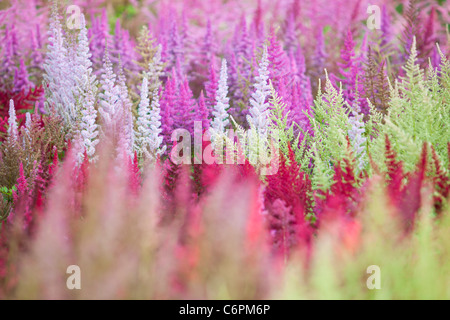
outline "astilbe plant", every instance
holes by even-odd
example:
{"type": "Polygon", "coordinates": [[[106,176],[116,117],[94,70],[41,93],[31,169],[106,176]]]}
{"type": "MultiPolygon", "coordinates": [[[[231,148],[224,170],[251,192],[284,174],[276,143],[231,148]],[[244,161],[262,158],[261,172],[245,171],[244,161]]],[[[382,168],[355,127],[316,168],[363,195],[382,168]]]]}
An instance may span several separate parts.
{"type": "Polygon", "coordinates": [[[377,108],[383,115],[386,115],[388,110],[389,90],[387,80],[385,73],[385,60],[379,65],[376,60],[370,46],[369,48],[367,62],[364,73],[363,83],[364,87],[364,97],[370,100],[371,104],[377,108]]]}
{"type": "Polygon", "coordinates": [[[220,299],[357,298],[367,299],[448,298],[450,202],[450,70],[446,2],[411,2],[402,16],[390,1],[383,4],[381,30],[368,30],[365,1],[333,2],[211,0],[207,6],[197,1],[130,1],[123,5],[118,2],[81,1],[80,29],[72,29],[62,21],[62,6],[56,0],[49,6],[35,2],[7,1],[0,9],[0,64],[0,298],[75,299],[220,299]],[[363,272],[373,263],[383,267],[383,290],[367,290],[363,272]],[[77,264],[83,268],[83,290],[66,290],[67,266],[77,264]],[[171,140],[175,129],[185,129],[194,145],[171,140]],[[220,157],[220,147],[226,152],[226,158],[220,157]]]}
{"type": "Polygon", "coordinates": [[[356,44],[355,44],[351,30],[348,30],[344,43],[344,48],[341,52],[341,58],[344,63],[338,63],[339,67],[339,72],[343,79],[332,76],[332,81],[342,81],[343,95],[345,100],[352,104],[358,104],[361,110],[364,114],[368,113],[365,100],[363,98],[365,94],[363,84],[362,56],[356,56],[355,49],[356,44]],[[359,99],[360,96],[363,99],[359,99]]]}
{"type": "Polygon", "coordinates": [[[223,59],[220,73],[220,77],[216,94],[216,103],[214,104],[214,108],[212,112],[213,119],[211,122],[211,126],[212,138],[215,139],[225,134],[225,130],[227,126],[230,122],[228,111],[229,107],[229,98],[227,97],[228,91],[228,86],[227,81],[228,77],[227,72],[227,61],[223,59]]]}
{"type": "Polygon", "coordinates": [[[268,212],[268,224],[274,247],[286,260],[290,252],[299,248],[308,251],[310,244],[312,233],[312,229],[308,220],[308,215],[312,207],[312,195],[311,182],[307,174],[301,171],[301,167],[296,161],[292,150],[289,146],[289,156],[283,156],[279,170],[277,174],[273,176],[268,176],[267,181],[267,186],[265,190],[265,207],[268,212]]]}
{"type": "Polygon", "coordinates": [[[24,112],[28,111],[32,111],[40,99],[44,91],[43,90],[42,86],[40,86],[35,88],[31,88],[26,91],[21,91],[15,94],[11,94],[7,92],[0,92],[0,104],[3,108],[0,108],[0,117],[7,118],[9,110],[10,101],[12,100],[14,103],[14,107],[16,111],[16,115],[20,123],[24,121],[25,116],[24,112]]]}
{"type": "Polygon", "coordinates": [[[251,107],[249,113],[247,117],[247,121],[257,132],[257,133],[263,137],[266,137],[268,133],[269,111],[269,103],[267,102],[267,98],[269,94],[270,88],[268,83],[269,77],[269,72],[268,67],[269,63],[268,58],[268,50],[266,45],[263,49],[263,54],[259,66],[258,71],[258,75],[255,79],[255,85],[254,83],[255,90],[250,101],[251,107]]]}

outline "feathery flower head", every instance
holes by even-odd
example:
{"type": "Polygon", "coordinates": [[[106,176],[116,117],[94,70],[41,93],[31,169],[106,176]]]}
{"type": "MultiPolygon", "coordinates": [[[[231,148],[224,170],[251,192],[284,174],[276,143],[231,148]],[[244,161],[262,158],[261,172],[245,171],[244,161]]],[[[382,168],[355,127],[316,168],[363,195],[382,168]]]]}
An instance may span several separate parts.
{"type": "Polygon", "coordinates": [[[9,106],[9,113],[8,126],[9,124],[8,131],[8,136],[11,141],[17,141],[18,137],[18,127],[16,114],[14,104],[14,102],[11,98],[9,106]]]}
{"type": "Polygon", "coordinates": [[[227,98],[228,91],[227,78],[228,80],[227,69],[227,64],[225,59],[223,59],[221,68],[220,75],[217,92],[216,93],[216,103],[212,112],[213,120],[211,123],[212,136],[216,136],[224,134],[226,126],[229,124],[229,115],[227,111],[229,107],[229,98],[227,98]]]}
{"type": "Polygon", "coordinates": [[[254,86],[256,90],[254,92],[251,97],[250,101],[251,107],[247,116],[247,120],[250,125],[254,127],[261,136],[266,137],[268,132],[269,120],[269,104],[267,100],[270,93],[270,87],[268,82],[269,78],[269,72],[268,68],[269,64],[268,57],[268,50],[266,44],[263,49],[263,53],[258,69],[258,74],[255,78],[255,82],[254,86]]]}

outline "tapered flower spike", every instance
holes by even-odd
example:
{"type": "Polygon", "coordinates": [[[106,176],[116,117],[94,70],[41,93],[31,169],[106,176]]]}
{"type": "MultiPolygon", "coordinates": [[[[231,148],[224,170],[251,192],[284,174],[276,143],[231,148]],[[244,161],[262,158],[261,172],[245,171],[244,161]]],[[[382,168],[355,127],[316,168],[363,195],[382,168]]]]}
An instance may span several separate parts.
{"type": "Polygon", "coordinates": [[[108,52],[106,49],[104,56],[104,60],[103,67],[104,73],[100,82],[101,88],[99,95],[99,103],[100,105],[98,109],[102,119],[102,130],[105,132],[113,133],[115,123],[118,119],[119,105],[120,101],[119,96],[119,89],[116,83],[116,75],[114,74],[111,61],[110,61],[108,52]]]}
{"type": "Polygon", "coordinates": [[[291,12],[288,13],[286,23],[286,29],[284,37],[285,47],[286,51],[290,54],[294,53],[299,45],[297,37],[296,30],[295,13],[291,11],[291,12]]]}
{"type": "Polygon", "coordinates": [[[97,112],[95,106],[97,90],[97,81],[95,76],[92,72],[92,63],[90,59],[89,45],[87,36],[87,32],[84,15],[81,15],[81,28],[78,37],[78,44],[76,52],[76,70],[75,68],[77,86],[75,92],[78,98],[77,101],[77,109],[80,111],[81,117],[78,124],[77,130],[79,130],[85,151],[90,161],[95,161],[95,147],[98,143],[98,125],[96,124],[97,112]]]}
{"type": "Polygon", "coordinates": [[[207,64],[211,63],[211,61],[216,52],[216,48],[213,36],[211,25],[211,21],[208,19],[206,27],[206,34],[205,34],[203,47],[201,53],[203,62],[207,64]]]}
{"type": "Polygon", "coordinates": [[[206,105],[204,95],[202,90],[200,93],[200,95],[194,111],[194,116],[196,121],[201,121],[202,123],[202,129],[204,130],[208,130],[210,125],[209,119],[210,117],[210,113],[206,105]]]}
{"type": "Polygon", "coordinates": [[[229,107],[229,98],[227,98],[228,91],[227,78],[227,64],[225,59],[223,59],[220,73],[220,77],[219,81],[218,88],[216,95],[216,104],[212,113],[213,117],[213,120],[211,124],[212,136],[218,136],[224,134],[226,126],[229,124],[229,115],[227,111],[229,107]]]}
{"type": "Polygon", "coordinates": [[[32,137],[31,134],[32,134],[31,132],[33,125],[32,119],[31,117],[31,113],[29,112],[28,111],[25,115],[25,123],[24,130],[26,138],[27,140],[28,138],[31,142],[32,137]]]}
{"type": "Polygon", "coordinates": [[[111,57],[112,62],[116,65],[122,64],[125,70],[134,70],[135,66],[133,62],[135,60],[135,56],[134,45],[127,30],[122,29],[119,18],[116,21],[115,31],[113,40],[112,59],[111,57]]]}
{"type": "Polygon", "coordinates": [[[349,124],[351,125],[351,129],[347,132],[352,145],[355,156],[358,160],[358,167],[361,171],[365,166],[365,154],[366,156],[365,147],[366,139],[363,135],[365,132],[363,118],[362,120],[363,115],[359,113],[358,107],[357,106],[353,108],[351,117],[349,117],[349,124]]]}
{"type": "Polygon", "coordinates": [[[182,40],[179,33],[177,23],[175,18],[171,25],[169,37],[170,40],[168,44],[168,62],[169,62],[168,66],[169,70],[176,66],[177,62],[184,68],[184,48],[182,40]]]}
{"type": "Polygon", "coordinates": [[[40,72],[42,72],[42,65],[44,61],[42,50],[42,44],[40,26],[41,25],[37,24],[36,25],[35,31],[31,31],[31,37],[32,41],[31,46],[32,53],[31,54],[31,66],[36,69],[39,69],[40,72]]]}
{"type": "Polygon", "coordinates": [[[216,101],[216,94],[218,86],[218,81],[215,68],[215,62],[213,58],[209,66],[209,78],[205,85],[206,101],[207,107],[212,111],[216,101]]]}
{"type": "Polygon", "coordinates": [[[154,92],[151,105],[150,114],[150,124],[149,122],[150,130],[150,137],[149,142],[150,152],[152,156],[154,161],[156,161],[158,157],[162,156],[166,150],[166,145],[163,146],[163,140],[161,124],[161,120],[159,98],[159,92],[154,92]]]}
{"type": "Polygon", "coordinates": [[[14,104],[14,102],[11,98],[9,106],[9,114],[8,125],[9,123],[8,130],[8,136],[11,141],[17,141],[18,137],[18,127],[16,114],[14,104]]]}
{"type": "MultiPolygon", "coordinates": [[[[230,90],[233,94],[233,100],[237,101],[244,98],[243,85],[243,79],[250,79],[252,75],[252,67],[251,62],[254,56],[255,41],[251,39],[247,30],[247,25],[245,15],[242,15],[240,23],[236,25],[234,37],[228,48],[228,57],[230,69],[229,80],[230,90]]],[[[242,118],[239,109],[235,107],[230,112],[236,117],[241,118],[244,122],[247,110],[243,110],[242,118]]]]}
{"type": "MultiPolygon", "coordinates": [[[[297,74],[299,82],[298,83],[301,91],[300,93],[302,98],[308,105],[312,104],[313,99],[311,89],[311,83],[310,79],[306,76],[306,69],[305,58],[300,47],[299,47],[295,55],[295,59],[292,55],[292,64],[296,64],[295,65],[297,69],[297,74]]],[[[295,75],[294,78],[295,80],[295,75]]]]}
{"type": "Polygon", "coordinates": [[[391,34],[391,23],[389,14],[386,5],[384,5],[382,9],[381,24],[381,30],[382,34],[381,47],[385,47],[391,40],[392,35],[391,34]]]}
{"type": "Polygon", "coordinates": [[[17,45],[15,39],[15,32],[14,25],[10,26],[6,26],[4,38],[2,39],[4,43],[2,45],[2,59],[0,68],[1,74],[0,76],[1,80],[0,87],[3,91],[7,91],[11,90],[14,85],[12,81],[13,78],[17,69],[16,67],[17,59],[17,45]]]}
{"type": "Polygon", "coordinates": [[[31,87],[31,83],[29,80],[29,75],[23,59],[22,57],[20,60],[20,67],[15,70],[14,81],[14,91],[17,92],[26,91],[31,87]]]}
{"type": "Polygon", "coordinates": [[[318,79],[326,79],[322,76],[324,75],[324,70],[327,66],[327,59],[328,55],[326,51],[325,41],[324,36],[321,30],[317,32],[316,41],[316,46],[314,54],[312,58],[312,64],[313,68],[312,77],[312,85],[316,85],[318,79]]]}
{"type": "Polygon", "coordinates": [[[251,28],[253,32],[253,34],[258,40],[263,39],[264,33],[264,27],[262,19],[263,17],[263,12],[261,2],[261,0],[258,0],[256,9],[255,10],[253,19],[251,24],[251,28]]]}
{"type": "Polygon", "coordinates": [[[121,137],[122,141],[120,147],[124,149],[127,155],[131,157],[135,154],[134,146],[135,142],[134,123],[134,118],[132,110],[132,103],[129,97],[128,93],[128,89],[126,83],[126,78],[123,72],[123,68],[119,62],[119,75],[118,80],[119,94],[121,102],[120,104],[122,109],[123,119],[123,129],[121,133],[121,137]]]}
{"type": "Polygon", "coordinates": [[[164,70],[163,72],[164,66],[166,64],[163,63],[161,55],[162,51],[162,46],[160,43],[157,47],[157,50],[153,58],[149,64],[148,69],[147,75],[149,82],[149,90],[150,90],[152,94],[158,91],[161,85],[161,81],[160,79],[164,74],[164,70]]]}
{"type": "Polygon", "coordinates": [[[256,89],[252,96],[250,100],[251,107],[247,116],[247,120],[250,126],[253,126],[257,131],[260,136],[264,137],[268,134],[269,118],[269,104],[267,100],[270,93],[270,87],[268,83],[269,77],[269,73],[268,66],[269,66],[267,46],[264,46],[263,53],[258,69],[258,74],[255,78],[256,82],[254,85],[255,89],[256,89]]]}
{"type": "Polygon", "coordinates": [[[419,11],[418,0],[412,0],[408,2],[408,5],[404,13],[404,17],[406,22],[402,31],[400,39],[402,44],[405,51],[401,55],[401,62],[403,63],[407,61],[411,54],[411,50],[413,41],[413,38],[420,37],[420,30],[422,23],[419,11]]]}
{"type": "Polygon", "coordinates": [[[242,61],[242,58],[248,58],[251,53],[252,45],[247,28],[247,24],[245,16],[246,15],[242,15],[240,22],[236,27],[233,41],[234,41],[233,45],[235,53],[236,53],[238,60],[242,61]]]}
{"type": "Polygon", "coordinates": [[[269,45],[267,49],[268,50],[269,70],[271,80],[273,85],[276,90],[278,89],[278,84],[281,78],[286,77],[289,72],[288,69],[289,64],[288,59],[279,42],[276,35],[276,31],[272,28],[269,38],[269,45]]]}
{"type": "Polygon", "coordinates": [[[141,185],[141,177],[139,168],[138,163],[138,157],[136,152],[133,157],[129,157],[128,160],[127,166],[128,172],[128,179],[129,183],[128,183],[130,190],[131,191],[133,195],[137,195],[140,189],[141,185]]]}
{"type": "Polygon", "coordinates": [[[144,77],[141,88],[141,99],[138,110],[137,126],[138,128],[136,134],[136,148],[141,156],[143,156],[154,163],[166,150],[166,146],[162,146],[163,140],[161,124],[161,120],[159,100],[159,92],[154,93],[152,98],[151,109],[149,105],[148,90],[148,81],[147,77],[144,77]]]}
{"type": "Polygon", "coordinates": [[[175,118],[176,128],[183,128],[188,130],[192,137],[194,125],[193,120],[193,113],[195,106],[195,101],[192,97],[193,95],[186,77],[181,81],[179,87],[179,91],[177,107],[177,115],[175,118]]]}
{"type": "Polygon", "coordinates": [[[355,44],[351,30],[349,29],[344,43],[344,47],[341,51],[341,58],[344,63],[338,63],[339,67],[339,71],[341,78],[332,75],[332,81],[337,82],[342,82],[344,91],[343,92],[344,98],[351,104],[355,103],[359,105],[361,110],[364,114],[368,113],[367,103],[364,97],[363,75],[362,60],[363,59],[362,55],[356,57],[355,50],[355,44]]]}
{"type": "Polygon", "coordinates": [[[140,102],[138,108],[137,126],[136,137],[136,147],[142,157],[149,145],[150,141],[151,132],[150,125],[150,114],[148,92],[148,78],[144,76],[141,87],[141,91],[140,102]]]}
{"type": "Polygon", "coordinates": [[[289,144],[288,146],[289,156],[283,156],[281,160],[279,170],[276,175],[267,176],[267,186],[264,191],[265,207],[268,211],[268,221],[274,247],[278,252],[285,256],[298,245],[305,245],[311,235],[305,217],[312,204],[312,199],[310,198],[311,186],[311,182],[309,178],[301,169],[300,165],[296,162],[294,153],[289,144]]]}
{"type": "Polygon", "coordinates": [[[173,130],[174,124],[174,120],[173,118],[175,111],[174,107],[176,103],[176,84],[173,76],[167,80],[164,90],[161,102],[161,112],[163,133],[164,139],[165,144],[168,144],[171,140],[171,135],[173,130]]]}
{"type": "Polygon", "coordinates": [[[91,161],[95,161],[97,159],[94,157],[95,153],[95,146],[99,143],[98,136],[98,126],[96,123],[97,112],[94,106],[95,103],[94,96],[90,94],[86,101],[85,107],[81,111],[81,115],[82,113],[80,128],[81,126],[81,134],[83,139],[83,143],[86,151],[86,153],[91,161]]]}
{"type": "Polygon", "coordinates": [[[47,112],[55,112],[64,119],[64,123],[67,128],[71,130],[76,126],[77,111],[75,107],[75,99],[72,90],[75,86],[75,76],[76,72],[70,67],[67,50],[65,44],[65,39],[58,14],[57,1],[53,1],[52,10],[50,19],[49,34],[47,53],[44,65],[44,84],[46,98],[45,107],[47,112]]]}
{"type": "Polygon", "coordinates": [[[31,113],[27,112],[26,115],[25,127],[28,133],[31,128],[32,124],[31,113]]]}
{"type": "Polygon", "coordinates": [[[103,68],[103,57],[105,52],[106,46],[113,44],[113,39],[109,32],[109,26],[107,14],[105,9],[103,9],[101,17],[92,17],[92,26],[89,30],[88,34],[90,45],[90,50],[92,54],[92,59],[94,66],[94,73],[99,76],[106,71],[103,68]]]}

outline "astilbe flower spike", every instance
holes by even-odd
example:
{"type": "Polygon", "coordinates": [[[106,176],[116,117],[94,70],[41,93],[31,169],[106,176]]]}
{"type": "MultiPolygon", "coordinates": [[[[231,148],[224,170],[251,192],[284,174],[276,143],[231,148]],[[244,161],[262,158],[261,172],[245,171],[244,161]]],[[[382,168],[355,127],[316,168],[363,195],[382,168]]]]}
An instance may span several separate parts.
{"type": "Polygon", "coordinates": [[[427,144],[424,142],[421,155],[415,171],[409,174],[408,180],[402,191],[402,197],[398,203],[397,209],[400,214],[401,222],[405,232],[409,232],[413,230],[417,215],[423,201],[422,190],[424,184],[428,161],[427,162],[428,152],[427,144]]]}
{"type": "Polygon", "coordinates": [[[149,80],[149,88],[153,93],[154,94],[159,89],[161,85],[161,81],[160,79],[164,74],[164,67],[165,65],[163,61],[161,56],[162,50],[162,46],[160,43],[157,47],[156,52],[151,61],[149,62],[147,76],[149,80]]]}
{"type": "Polygon", "coordinates": [[[296,51],[298,45],[297,40],[295,16],[295,13],[291,11],[287,15],[284,36],[285,50],[290,54],[291,54],[296,51]]]}
{"type": "Polygon", "coordinates": [[[318,79],[325,80],[324,73],[324,69],[328,67],[327,61],[328,55],[326,48],[324,35],[322,31],[318,29],[316,39],[316,45],[314,54],[312,58],[312,63],[313,69],[311,73],[311,83],[313,86],[313,90],[316,91],[317,89],[317,85],[318,79]]]}
{"type": "Polygon", "coordinates": [[[18,132],[18,127],[15,109],[13,100],[10,100],[9,109],[8,129],[8,139],[10,139],[10,141],[17,141],[19,133],[18,132]]]}
{"type": "Polygon", "coordinates": [[[204,131],[209,129],[210,123],[209,121],[210,115],[208,108],[207,108],[203,92],[203,90],[202,90],[199,97],[194,110],[194,121],[198,121],[202,123],[202,128],[204,131]]]}
{"type": "Polygon", "coordinates": [[[307,133],[311,131],[308,114],[311,114],[311,110],[310,103],[307,97],[305,97],[305,91],[303,91],[300,83],[296,81],[292,84],[291,93],[291,99],[290,104],[288,104],[289,109],[286,111],[290,111],[290,114],[288,118],[288,126],[294,123],[299,126],[294,126],[296,135],[300,135],[301,139],[299,140],[302,141],[303,139],[303,132],[307,133]],[[301,130],[297,128],[301,128],[301,130]]]}
{"type": "Polygon", "coordinates": [[[34,186],[32,191],[33,197],[32,202],[33,200],[33,209],[37,216],[42,216],[42,212],[44,205],[44,194],[46,190],[47,184],[47,174],[48,166],[42,160],[37,167],[33,171],[32,176],[34,181],[33,182],[34,186]]]}
{"type": "Polygon", "coordinates": [[[90,50],[92,54],[92,59],[94,67],[94,73],[99,76],[103,73],[106,72],[103,68],[103,63],[105,50],[108,45],[113,44],[113,40],[109,32],[109,27],[107,14],[104,8],[100,17],[92,17],[92,27],[89,29],[88,34],[90,46],[90,50]]]}
{"type": "Polygon", "coordinates": [[[285,77],[289,74],[288,67],[289,63],[288,62],[288,58],[277,38],[275,30],[272,27],[272,30],[268,40],[269,40],[269,44],[267,49],[268,51],[269,68],[268,68],[271,80],[274,87],[277,91],[280,79],[285,77]]]}
{"type": "Polygon", "coordinates": [[[112,64],[109,57],[108,51],[105,50],[103,67],[104,73],[100,82],[101,90],[99,94],[99,106],[98,110],[101,116],[102,122],[102,126],[101,128],[105,135],[113,135],[115,131],[120,129],[119,120],[124,115],[120,113],[120,109],[119,88],[116,84],[116,76],[113,70],[112,64]]]}
{"type": "Polygon", "coordinates": [[[194,99],[192,97],[193,95],[186,77],[185,76],[182,82],[180,78],[179,89],[179,93],[177,99],[175,118],[175,129],[182,128],[187,129],[192,137],[193,134],[194,125],[193,120],[193,113],[195,105],[194,99]]]}
{"type": "Polygon", "coordinates": [[[359,114],[357,110],[352,110],[352,115],[349,119],[349,124],[352,126],[348,133],[355,155],[358,160],[358,166],[359,170],[363,169],[365,165],[365,144],[367,139],[363,136],[364,132],[365,134],[364,123],[362,119],[362,114],[359,114]]]}
{"type": "Polygon", "coordinates": [[[360,193],[357,187],[357,179],[355,171],[355,160],[353,155],[351,141],[347,135],[347,149],[349,153],[345,158],[337,163],[333,179],[334,183],[331,187],[331,195],[337,198],[341,201],[346,214],[353,216],[357,213],[357,205],[360,199],[361,201],[360,193]]]}
{"type": "Polygon", "coordinates": [[[1,78],[2,82],[0,85],[0,91],[10,91],[14,89],[14,83],[13,78],[17,70],[16,66],[17,60],[17,45],[15,39],[15,32],[14,25],[12,26],[7,25],[5,29],[5,34],[3,39],[4,47],[2,51],[1,69],[2,73],[1,78]]]}
{"type": "Polygon", "coordinates": [[[169,34],[168,51],[167,49],[168,57],[168,66],[167,66],[169,70],[176,66],[177,63],[180,63],[184,67],[184,53],[185,55],[183,43],[179,32],[177,24],[176,19],[173,19],[171,25],[169,34]]]}
{"type": "Polygon", "coordinates": [[[381,48],[385,48],[389,43],[391,40],[392,35],[391,32],[392,32],[391,27],[392,27],[391,23],[391,19],[389,15],[389,12],[386,5],[383,5],[382,11],[381,22],[381,31],[382,33],[381,48]]]}
{"type": "Polygon", "coordinates": [[[288,256],[290,252],[300,246],[308,247],[310,243],[312,232],[306,219],[306,215],[310,209],[312,204],[311,199],[311,182],[306,174],[300,170],[300,165],[296,162],[294,154],[292,149],[289,144],[289,155],[282,157],[278,173],[267,177],[267,186],[265,190],[265,207],[268,211],[268,223],[269,229],[272,235],[272,242],[277,251],[284,257],[288,256]]]}
{"type": "Polygon", "coordinates": [[[112,62],[116,65],[122,64],[124,69],[130,71],[134,70],[134,66],[135,54],[133,41],[130,38],[129,31],[122,29],[120,19],[117,19],[115,29],[113,41],[112,56],[113,57],[112,62]]]}
{"type": "Polygon", "coordinates": [[[51,8],[40,0],[11,0],[0,8],[0,298],[128,298],[209,298],[263,299],[278,296],[374,298],[374,294],[357,288],[369,260],[403,271],[403,277],[385,273],[386,281],[414,278],[405,291],[401,285],[388,288],[385,295],[403,298],[437,297],[446,291],[445,263],[450,251],[446,247],[450,193],[450,145],[448,138],[449,67],[446,23],[449,19],[445,1],[413,1],[402,18],[400,7],[384,0],[381,30],[361,33],[367,1],[348,0],[346,12],[342,1],[209,0],[208,6],[197,0],[129,0],[124,7],[118,1],[78,0],[90,24],[81,16],[81,25],[73,29],[63,21],[55,0],[51,8]],[[194,136],[194,146],[182,153],[197,160],[191,165],[178,164],[169,154],[173,144],[171,134],[181,127],[194,136]],[[281,158],[267,165],[249,156],[258,146],[245,135],[249,126],[251,135],[257,130],[267,152],[263,157],[276,156],[275,141],[267,136],[277,132],[281,158]],[[83,267],[84,290],[67,290],[61,281],[66,279],[65,268],[73,262],[83,267]],[[226,142],[226,165],[217,152],[222,145],[203,136],[212,132],[229,135],[217,141],[226,142]],[[94,284],[98,276],[108,276],[110,291],[94,284]],[[136,38],[135,33],[144,19],[146,25],[136,38]],[[231,122],[237,126],[237,136],[232,137],[231,122]],[[402,40],[393,35],[404,29],[402,40]],[[404,68],[405,53],[412,56],[404,68]],[[330,82],[327,70],[336,75],[330,82]],[[39,34],[48,28],[48,36],[39,34]]]}
{"type": "Polygon", "coordinates": [[[292,77],[294,82],[298,81],[302,99],[306,104],[310,105],[313,100],[311,89],[311,83],[310,79],[306,75],[306,68],[305,57],[303,53],[301,48],[299,47],[295,53],[296,54],[291,54],[290,61],[291,59],[291,73],[293,73],[292,77]]]}
{"type": "Polygon", "coordinates": [[[171,135],[174,128],[174,121],[173,117],[175,113],[175,109],[174,109],[176,102],[177,97],[176,94],[176,80],[172,75],[167,81],[165,86],[160,104],[161,106],[162,128],[163,130],[164,142],[167,146],[171,140],[171,135]]]}
{"type": "Polygon", "coordinates": [[[141,95],[140,102],[138,108],[138,115],[136,123],[137,127],[135,144],[136,142],[136,148],[142,156],[149,145],[150,135],[151,135],[150,128],[150,114],[148,92],[148,81],[147,77],[144,77],[141,87],[141,95]]]}
{"type": "Polygon", "coordinates": [[[120,141],[119,148],[122,148],[129,157],[133,156],[135,151],[134,147],[135,143],[134,118],[132,108],[133,106],[128,93],[128,88],[127,88],[125,75],[124,75],[122,66],[119,63],[119,72],[118,83],[119,91],[120,103],[122,110],[123,117],[122,121],[123,129],[120,133],[120,141]]]}
{"type": "MultiPolygon", "coordinates": [[[[408,5],[406,9],[404,14],[406,22],[402,31],[401,38],[402,46],[405,51],[401,55],[401,61],[402,63],[407,61],[411,54],[412,43],[414,38],[420,37],[420,31],[421,23],[419,13],[418,4],[418,0],[409,0],[408,5]]],[[[421,42],[419,38],[419,43],[421,42]]],[[[402,70],[399,71],[402,72],[402,70]]]]}
{"type": "Polygon", "coordinates": [[[218,87],[218,80],[216,75],[214,58],[212,60],[209,65],[209,76],[208,80],[205,84],[206,102],[206,104],[211,113],[216,103],[216,94],[218,87]]]}
{"type": "Polygon", "coordinates": [[[201,60],[206,66],[210,65],[216,52],[216,42],[215,44],[212,28],[210,19],[208,19],[206,26],[206,32],[204,37],[204,41],[201,52],[202,57],[201,60]]]}
{"type": "Polygon", "coordinates": [[[150,136],[149,142],[150,152],[155,160],[164,154],[167,146],[163,145],[163,140],[161,124],[161,120],[159,98],[159,92],[154,92],[150,112],[150,123],[149,121],[150,129],[150,136]]]}
{"type": "Polygon", "coordinates": [[[389,193],[391,198],[395,204],[398,203],[401,193],[403,189],[403,180],[406,176],[403,170],[403,165],[402,161],[396,160],[396,153],[392,146],[391,142],[386,134],[385,139],[385,152],[387,172],[386,178],[387,180],[389,193]]]}
{"type": "MultiPolygon", "coordinates": [[[[99,143],[98,136],[98,125],[96,124],[97,112],[95,108],[95,100],[97,92],[97,81],[95,76],[92,72],[87,34],[87,32],[84,15],[81,15],[81,27],[78,39],[78,44],[76,52],[76,84],[77,82],[76,94],[78,98],[76,107],[80,111],[81,115],[77,129],[79,132],[82,146],[90,160],[91,161],[95,161],[95,146],[99,143]]],[[[80,156],[77,161],[81,162],[82,158],[80,156]]]]}
{"type": "Polygon", "coordinates": [[[137,153],[136,151],[133,158],[129,158],[128,165],[128,167],[129,187],[133,195],[137,195],[140,189],[141,183],[141,177],[139,168],[138,163],[138,158],[137,153]]]}
{"type": "Polygon", "coordinates": [[[247,116],[247,122],[256,129],[259,135],[265,138],[268,132],[269,118],[269,104],[267,101],[270,91],[270,87],[268,83],[269,77],[269,72],[268,68],[269,64],[268,57],[268,50],[266,45],[263,49],[263,54],[261,60],[259,64],[258,74],[255,78],[256,83],[254,84],[255,90],[250,100],[251,107],[249,113],[247,116]]]}
{"type": "Polygon", "coordinates": [[[30,88],[32,84],[29,80],[29,75],[23,58],[21,58],[20,61],[20,66],[19,68],[15,70],[14,79],[14,91],[17,92],[26,91],[30,88]]]}
{"type": "Polygon", "coordinates": [[[349,28],[344,43],[344,47],[341,51],[341,58],[344,63],[338,63],[339,67],[339,72],[342,77],[342,79],[332,75],[332,80],[336,82],[338,81],[342,82],[344,91],[343,90],[344,99],[352,104],[357,103],[364,114],[368,113],[366,100],[363,97],[365,96],[363,83],[362,66],[361,57],[356,57],[355,50],[356,45],[353,39],[352,31],[349,28]]]}
{"type": "Polygon", "coordinates": [[[227,111],[229,107],[229,98],[227,98],[228,91],[227,78],[228,80],[227,71],[227,65],[226,60],[222,60],[222,64],[217,92],[216,95],[216,103],[214,109],[212,113],[213,119],[211,123],[211,134],[212,138],[217,136],[224,135],[226,126],[229,124],[229,115],[227,111]]]}
{"type": "Polygon", "coordinates": [[[55,110],[59,116],[63,118],[67,127],[71,130],[75,125],[77,113],[74,107],[75,101],[74,96],[71,90],[75,85],[74,76],[74,72],[70,68],[65,45],[65,40],[58,14],[57,1],[53,1],[49,30],[49,35],[47,53],[44,65],[45,74],[44,75],[44,86],[46,98],[45,104],[47,111],[55,110]]]}

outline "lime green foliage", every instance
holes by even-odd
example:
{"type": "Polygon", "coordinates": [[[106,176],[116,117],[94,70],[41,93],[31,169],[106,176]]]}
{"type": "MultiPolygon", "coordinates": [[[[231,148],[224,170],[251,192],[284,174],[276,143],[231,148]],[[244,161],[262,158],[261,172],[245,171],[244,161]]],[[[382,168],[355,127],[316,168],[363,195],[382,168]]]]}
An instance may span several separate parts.
{"type": "Polygon", "coordinates": [[[348,116],[350,111],[345,102],[342,93],[342,87],[338,91],[332,84],[326,72],[326,77],[325,92],[322,93],[319,82],[319,91],[312,107],[312,115],[308,115],[312,127],[314,132],[314,136],[306,135],[306,140],[303,144],[304,147],[298,150],[297,155],[303,168],[308,168],[310,158],[312,158],[314,163],[314,167],[311,172],[314,189],[327,189],[331,184],[331,180],[333,173],[333,163],[345,157],[347,144],[346,137],[351,127],[348,120],[348,116]]]}
{"type": "Polygon", "coordinates": [[[376,132],[372,131],[374,138],[369,150],[376,163],[383,169],[384,163],[384,135],[388,135],[400,160],[404,161],[405,168],[408,172],[413,169],[418,160],[423,143],[428,142],[433,145],[441,159],[447,166],[447,146],[450,136],[449,126],[450,120],[450,112],[449,77],[450,73],[449,62],[441,52],[441,70],[440,75],[430,66],[428,70],[427,80],[417,61],[417,53],[414,40],[411,50],[411,54],[406,65],[404,66],[405,76],[400,78],[401,82],[396,80],[390,91],[389,113],[385,120],[385,124],[376,126],[376,132]]]}
{"type": "MultiPolygon", "coordinates": [[[[388,113],[385,117],[368,101],[370,115],[364,126],[365,147],[379,169],[385,170],[385,135],[387,134],[399,159],[403,161],[406,172],[414,169],[418,161],[422,146],[426,142],[433,145],[444,167],[448,167],[447,144],[450,139],[449,125],[450,121],[450,63],[444,54],[438,49],[441,56],[441,63],[439,72],[431,67],[431,62],[425,76],[425,71],[421,69],[417,61],[417,53],[414,40],[411,50],[411,54],[404,68],[404,76],[395,81],[390,87],[390,95],[388,113]]],[[[330,186],[333,173],[333,164],[342,159],[346,156],[346,137],[351,127],[348,120],[350,109],[343,97],[341,89],[336,89],[326,75],[325,92],[319,91],[312,107],[312,115],[308,116],[314,132],[313,136],[308,135],[297,150],[296,155],[304,170],[309,167],[313,167],[309,173],[313,182],[313,188],[324,190],[330,186]],[[311,158],[314,166],[309,166],[311,158]]],[[[278,99],[274,99],[275,110],[280,109],[278,99]]],[[[363,170],[372,170],[367,163],[363,170]]],[[[283,121],[278,121],[279,126],[283,125],[283,121]]]]}
{"type": "Polygon", "coordinates": [[[277,130],[279,137],[279,142],[280,152],[286,156],[286,158],[289,158],[289,145],[298,145],[299,136],[295,137],[294,132],[294,125],[289,126],[288,123],[289,110],[286,114],[285,110],[286,106],[282,101],[280,97],[271,84],[270,83],[271,91],[271,96],[270,101],[271,109],[271,113],[270,117],[272,121],[271,124],[271,131],[277,130]]]}

